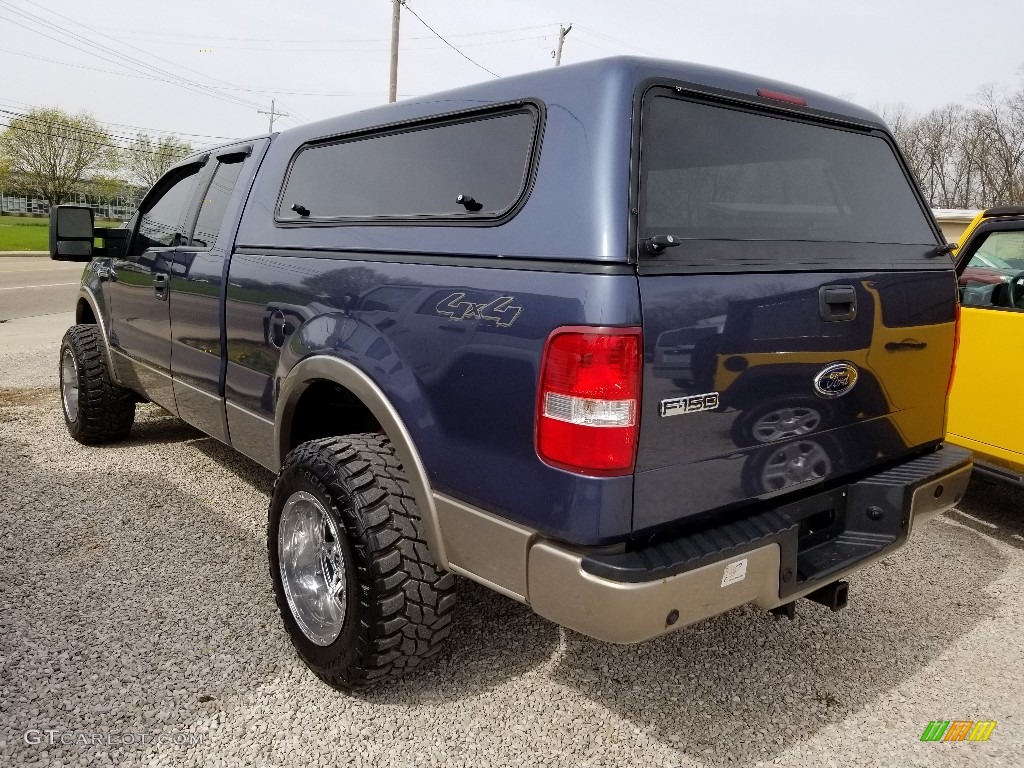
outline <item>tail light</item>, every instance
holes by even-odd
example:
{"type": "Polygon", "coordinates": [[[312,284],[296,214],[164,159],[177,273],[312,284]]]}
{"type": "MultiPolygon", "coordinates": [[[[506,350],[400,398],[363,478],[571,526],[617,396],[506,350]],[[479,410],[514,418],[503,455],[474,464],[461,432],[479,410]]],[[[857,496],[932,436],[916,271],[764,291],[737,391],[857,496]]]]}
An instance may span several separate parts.
{"type": "Polygon", "coordinates": [[[949,377],[947,385],[947,399],[951,392],[956,371],[956,364],[960,342],[961,314],[961,307],[958,302],[955,309],[955,326],[954,337],[953,358],[949,377]]]}
{"type": "Polygon", "coordinates": [[[639,426],[640,386],[642,345],[640,328],[563,327],[553,332],[546,342],[541,368],[536,427],[536,446],[539,457],[551,465],[581,474],[607,476],[631,474],[634,468],[639,426]]]}

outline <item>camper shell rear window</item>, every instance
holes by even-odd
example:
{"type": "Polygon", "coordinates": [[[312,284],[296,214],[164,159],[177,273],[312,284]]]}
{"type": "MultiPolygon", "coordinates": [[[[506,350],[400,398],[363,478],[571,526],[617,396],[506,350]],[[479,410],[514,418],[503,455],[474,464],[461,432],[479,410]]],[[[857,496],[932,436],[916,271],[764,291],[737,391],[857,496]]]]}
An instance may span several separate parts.
{"type": "Polygon", "coordinates": [[[654,89],[645,96],[642,115],[639,197],[639,237],[669,234],[684,240],[682,251],[686,240],[831,242],[836,243],[935,244],[937,238],[915,191],[888,139],[879,131],[809,121],[743,107],[667,95],[669,89],[654,89]]]}

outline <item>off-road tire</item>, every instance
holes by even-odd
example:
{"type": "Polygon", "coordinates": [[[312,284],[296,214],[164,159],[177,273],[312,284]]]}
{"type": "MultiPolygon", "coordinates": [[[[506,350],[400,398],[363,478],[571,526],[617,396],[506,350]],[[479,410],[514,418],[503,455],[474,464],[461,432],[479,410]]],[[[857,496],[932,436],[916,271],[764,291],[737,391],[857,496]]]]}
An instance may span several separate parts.
{"type": "Polygon", "coordinates": [[[133,392],[114,383],[111,377],[100,328],[90,324],[81,324],[70,327],[62,340],[59,360],[62,408],[69,433],[78,442],[88,445],[107,443],[123,439],[128,435],[134,422],[136,397],[133,392]],[[64,394],[64,372],[62,364],[69,350],[78,376],[78,397],[75,417],[69,416],[64,394]]]}
{"type": "Polygon", "coordinates": [[[288,454],[275,484],[269,510],[267,545],[275,597],[291,641],[306,664],[327,684],[343,690],[357,690],[400,675],[436,654],[450,631],[455,600],[455,577],[437,567],[425,542],[421,518],[399,461],[388,438],[372,433],[306,441],[288,454]],[[292,613],[283,586],[278,547],[282,510],[289,497],[302,491],[315,497],[338,526],[346,571],[345,600],[346,610],[339,636],[328,646],[317,645],[305,635],[292,613]]]}

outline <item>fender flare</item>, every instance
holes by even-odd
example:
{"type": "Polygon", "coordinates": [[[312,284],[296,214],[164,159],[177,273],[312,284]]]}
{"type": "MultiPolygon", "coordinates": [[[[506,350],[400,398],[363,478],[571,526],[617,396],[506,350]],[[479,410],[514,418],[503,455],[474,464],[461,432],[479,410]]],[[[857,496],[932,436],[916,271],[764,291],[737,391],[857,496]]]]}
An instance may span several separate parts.
{"type": "Polygon", "coordinates": [[[330,381],[346,388],[370,410],[392,443],[401,462],[425,526],[424,532],[428,547],[439,566],[448,570],[449,565],[437,511],[426,470],[409,432],[397,411],[377,384],[359,368],[339,358],[323,355],[314,355],[298,362],[281,382],[277,404],[274,432],[275,466],[280,467],[287,452],[294,413],[301,396],[309,385],[317,381],[330,381]]]}
{"type": "Polygon", "coordinates": [[[106,322],[103,315],[100,311],[98,303],[92,291],[89,287],[82,285],[78,293],[75,310],[76,317],[75,321],[77,325],[77,304],[79,300],[84,300],[88,304],[100,330],[109,373],[114,382],[120,386],[120,380],[110,347],[106,322]]]}

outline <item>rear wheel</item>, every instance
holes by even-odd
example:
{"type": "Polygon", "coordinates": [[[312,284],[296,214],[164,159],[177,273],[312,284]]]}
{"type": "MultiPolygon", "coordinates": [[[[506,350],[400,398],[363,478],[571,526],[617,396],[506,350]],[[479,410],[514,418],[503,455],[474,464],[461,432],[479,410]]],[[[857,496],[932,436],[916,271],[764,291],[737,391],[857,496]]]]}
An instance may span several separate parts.
{"type": "Polygon", "coordinates": [[[129,433],[134,421],[136,399],[134,393],[115,384],[111,378],[100,329],[95,325],[77,325],[71,327],[64,336],[60,351],[60,389],[65,421],[69,432],[74,439],[84,444],[99,444],[123,439],[129,433]]]}
{"type": "Polygon", "coordinates": [[[449,633],[455,598],[455,577],[437,568],[424,541],[421,520],[400,464],[387,437],[367,434],[314,440],[302,444],[288,455],[275,486],[268,519],[268,554],[277,602],[291,640],[306,664],[329,685],[344,689],[363,688],[379,680],[398,676],[436,654],[449,633]]]}

